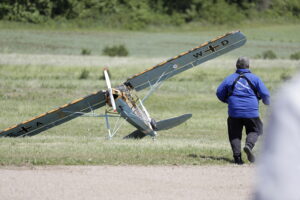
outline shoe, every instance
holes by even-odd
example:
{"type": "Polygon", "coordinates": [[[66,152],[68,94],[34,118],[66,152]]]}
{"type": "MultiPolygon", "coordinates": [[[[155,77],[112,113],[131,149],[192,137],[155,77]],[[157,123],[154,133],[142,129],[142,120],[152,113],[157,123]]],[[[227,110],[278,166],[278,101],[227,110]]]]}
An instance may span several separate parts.
{"type": "Polygon", "coordinates": [[[243,165],[244,163],[241,157],[241,155],[237,156],[234,156],[234,163],[239,165],[243,165]]]}
{"type": "Polygon", "coordinates": [[[248,158],[249,162],[254,163],[255,161],[255,157],[250,147],[246,146],[244,147],[244,151],[247,155],[247,160],[248,158]]]}

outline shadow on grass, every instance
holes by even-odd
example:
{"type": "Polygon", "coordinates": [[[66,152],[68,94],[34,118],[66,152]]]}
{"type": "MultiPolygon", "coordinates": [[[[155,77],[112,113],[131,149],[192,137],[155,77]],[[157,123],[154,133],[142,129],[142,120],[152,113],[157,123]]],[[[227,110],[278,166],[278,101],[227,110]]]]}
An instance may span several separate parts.
{"type": "Polygon", "coordinates": [[[192,154],[188,154],[188,157],[193,158],[198,158],[208,160],[223,161],[231,163],[235,162],[234,161],[228,158],[224,157],[212,156],[202,155],[192,154]]]}

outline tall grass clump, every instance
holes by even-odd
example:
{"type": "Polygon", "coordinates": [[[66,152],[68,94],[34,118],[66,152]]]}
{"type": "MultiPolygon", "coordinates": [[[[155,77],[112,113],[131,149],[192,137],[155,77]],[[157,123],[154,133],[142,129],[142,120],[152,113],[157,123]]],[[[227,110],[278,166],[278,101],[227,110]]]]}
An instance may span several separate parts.
{"type": "Polygon", "coordinates": [[[90,49],[82,48],[81,53],[81,55],[91,55],[91,50],[90,49]]]}
{"type": "Polygon", "coordinates": [[[80,74],[79,79],[87,79],[89,76],[89,71],[85,69],[83,69],[80,74]]]}
{"type": "Polygon", "coordinates": [[[117,45],[113,46],[107,46],[103,49],[102,54],[108,56],[114,57],[116,56],[125,57],[129,55],[129,52],[125,46],[126,45],[117,45]]]}
{"type": "Polygon", "coordinates": [[[290,59],[295,60],[300,60],[300,51],[298,52],[297,52],[293,54],[290,55],[290,59]]]}
{"type": "Polygon", "coordinates": [[[276,59],[277,57],[277,55],[271,50],[266,50],[268,51],[264,51],[262,54],[262,58],[265,59],[276,59]]]}

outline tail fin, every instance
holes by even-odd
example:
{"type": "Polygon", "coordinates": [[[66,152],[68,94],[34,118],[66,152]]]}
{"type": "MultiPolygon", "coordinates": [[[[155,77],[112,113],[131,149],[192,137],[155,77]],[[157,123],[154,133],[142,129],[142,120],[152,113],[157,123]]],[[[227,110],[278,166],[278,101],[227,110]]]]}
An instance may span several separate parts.
{"type": "Polygon", "coordinates": [[[186,121],[192,117],[192,114],[186,114],[176,117],[164,120],[163,120],[156,122],[156,129],[154,130],[158,131],[165,130],[172,128],[181,124],[186,121]]]}

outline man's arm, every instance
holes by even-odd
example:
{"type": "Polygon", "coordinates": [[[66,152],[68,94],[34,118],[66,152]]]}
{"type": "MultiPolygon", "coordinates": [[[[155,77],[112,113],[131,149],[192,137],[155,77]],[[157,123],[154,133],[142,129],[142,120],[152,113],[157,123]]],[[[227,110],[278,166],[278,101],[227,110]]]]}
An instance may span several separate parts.
{"type": "Polygon", "coordinates": [[[224,80],[219,86],[217,89],[216,95],[220,101],[224,102],[222,103],[227,103],[227,99],[228,89],[226,82],[226,80],[224,80]]]}
{"type": "Polygon", "coordinates": [[[259,94],[262,99],[262,100],[265,105],[269,105],[270,103],[270,94],[267,88],[264,84],[260,78],[258,78],[258,83],[257,87],[259,94]]]}

